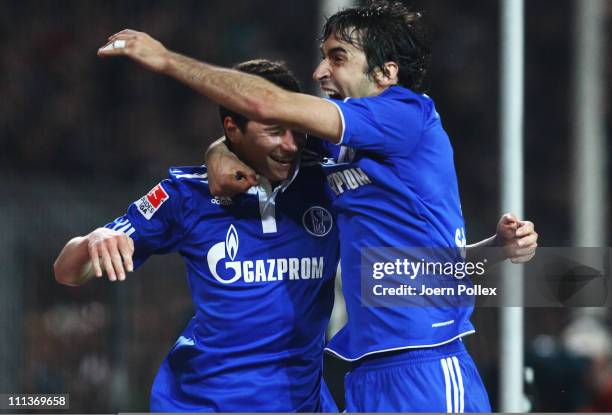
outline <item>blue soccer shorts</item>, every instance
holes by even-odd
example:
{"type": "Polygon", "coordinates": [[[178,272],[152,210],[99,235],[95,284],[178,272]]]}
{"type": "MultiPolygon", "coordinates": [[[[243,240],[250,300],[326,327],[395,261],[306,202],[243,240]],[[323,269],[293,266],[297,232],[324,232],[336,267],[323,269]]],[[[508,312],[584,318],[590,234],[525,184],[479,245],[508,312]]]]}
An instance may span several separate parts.
{"type": "Polygon", "coordinates": [[[446,412],[451,413],[474,412],[491,412],[488,396],[478,372],[462,341],[457,340],[448,344],[436,347],[419,349],[410,349],[406,351],[371,356],[358,363],[345,377],[346,412],[446,412]]]}

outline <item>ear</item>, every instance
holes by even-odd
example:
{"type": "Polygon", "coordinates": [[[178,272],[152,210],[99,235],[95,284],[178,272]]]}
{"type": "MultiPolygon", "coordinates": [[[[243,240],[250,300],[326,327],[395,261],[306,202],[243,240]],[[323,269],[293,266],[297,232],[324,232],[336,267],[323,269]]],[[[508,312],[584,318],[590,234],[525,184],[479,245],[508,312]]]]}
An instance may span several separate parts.
{"type": "Polygon", "coordinates": [[[225,133],[226,138],[234,145],[238,139],[239,140],[240,136],[242,132],[231,116],[226,116],[223,120],[223,126],[225,133]]]}
{"type": "Polygon", "coordinates": [[[374,78],[378,86],[384,88],[394,85],[398,83],[398,79],[399,67],[397,63],[393,61],[389,61],[384,64],[384,67],[389,75],[385,75],[381,69],[375,70],[374,74],[374,78]]]}

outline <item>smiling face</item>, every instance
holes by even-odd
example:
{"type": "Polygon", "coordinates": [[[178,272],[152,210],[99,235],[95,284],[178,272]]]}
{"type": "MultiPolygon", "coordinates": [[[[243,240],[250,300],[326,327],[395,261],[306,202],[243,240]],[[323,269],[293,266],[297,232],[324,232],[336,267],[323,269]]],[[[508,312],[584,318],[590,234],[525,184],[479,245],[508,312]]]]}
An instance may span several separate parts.
{"type": "Polygon", "coordinates": [[[299,158],[300,152],[305,143],[305,134],[295,132],[276,125],[270,125],[248,120],[242,129],[237,126],[231,117],[225,117],[224,124],[226,135],[232,144],[232,149],[238,156],[258,173],[273,183],[279,182],[288,179],[293,172],[299,158]]]}
{"type": "Polygon", "coordinates": [[[366,97],[380,94],[386,86],[379,85],[373,78],[368,76],[367,71],[368,66],[365,53],[356,46],[340,39],[335,35],[331,35],[321,43],[321,60],[312,77],[318,81],[323,92],[331,98],[340,99],[348,97],[366,97]]]}

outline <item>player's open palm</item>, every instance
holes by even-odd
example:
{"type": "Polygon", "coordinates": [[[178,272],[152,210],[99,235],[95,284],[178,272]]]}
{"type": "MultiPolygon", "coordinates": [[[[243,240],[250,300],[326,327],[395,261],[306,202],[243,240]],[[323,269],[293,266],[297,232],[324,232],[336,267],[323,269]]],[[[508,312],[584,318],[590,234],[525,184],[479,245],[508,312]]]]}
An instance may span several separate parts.
{"type": "Polygon", "coordinates": [[[134,244],[132,238],[121,232],[105,228],[99,228],[87,235],[88,243],[88,249],[93,271],[97,277],[102,277],[104,271],[108,276],[110,281],[125,280],[126,276],[126,271],[131,272],[133,268],[132,256],[134,252],[134,244]]]}
{"type": "Polygon", "coordinates": [[[154,72],[162,72],[167,65],[169,52],[162,43],[153,38],[146,33],[129,29],[125,29],[107,38],[108,42],[98,50],[98,56],[104,57],[111,56],[126,56],[143,65],[145,68],[154,72]]]}

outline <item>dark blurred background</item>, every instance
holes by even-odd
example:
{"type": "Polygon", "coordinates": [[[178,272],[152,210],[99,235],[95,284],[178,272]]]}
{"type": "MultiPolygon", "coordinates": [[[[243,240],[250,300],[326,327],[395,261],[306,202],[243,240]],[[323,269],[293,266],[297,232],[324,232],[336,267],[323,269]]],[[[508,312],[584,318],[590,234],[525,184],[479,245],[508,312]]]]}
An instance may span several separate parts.
{"type": "MultiPolygon", "coordinates": [[[[126,282],[117,285],[99,279],[77,289],[60,286],[53,280],[52,263],[66,241],[112,220],[166,175],[169,166],[202,164],[205,146],[222,134],[215,105],[174,81],[150,73],[123,59],[97,59],[96,52],[109,35],[127,27],[148,32],[172,50],[225,66],[258,56],[286,60],[310,93],[319,93],[310,76],[317,62],[321,11],[317,1],[278,0],[124,1],[87,2],[71,0],[61,1],[0,1],[0,169],[5,196],[0,201],[2,220],[0,238],[0,393],[71,393],[71,412],[147,411],[149,389],[159,364],[190,316],[191,305],[179,257],[153,258],[126,282]]],[[[428,94],[434,98],[453,145],[469,242],[492,235],[499,216],[499,2],[490,0],[438,1],[407,1],[424,12],[432,27],[433,55],[428,94]]],[[[567,0],[526,2],[525,216],[536,223],[541,246],[571,246],[571,123],[574,98],[571,91],[575,2],[567,0]]],[[[533,411],[612,410],[612,375],[609,309],[594,322],[575,318],[574,310],[535,308],[525,309],[527,389],[533,411]],[[596,343],[595,352],[582,346],[596,343]]],[[[493,402],[497,405],[498,345],[498,309],[479,309],[473,319],[479,333],[465,340],[482,372],[493,402]]],[[[344,364],[329,360],[327,373],[339,401],[344,364]]],[[[610,80],[612,53],[609,43],[605,47],[605,79],[610,80]]],[[[608,1],[605,39],[609,39],[612,5],[608,1]]],[[[610,105],[606,106],[606,136],[610,136],[610,105]]],[[[610,154],[610,144],[600,150],[610,154]]]]}

